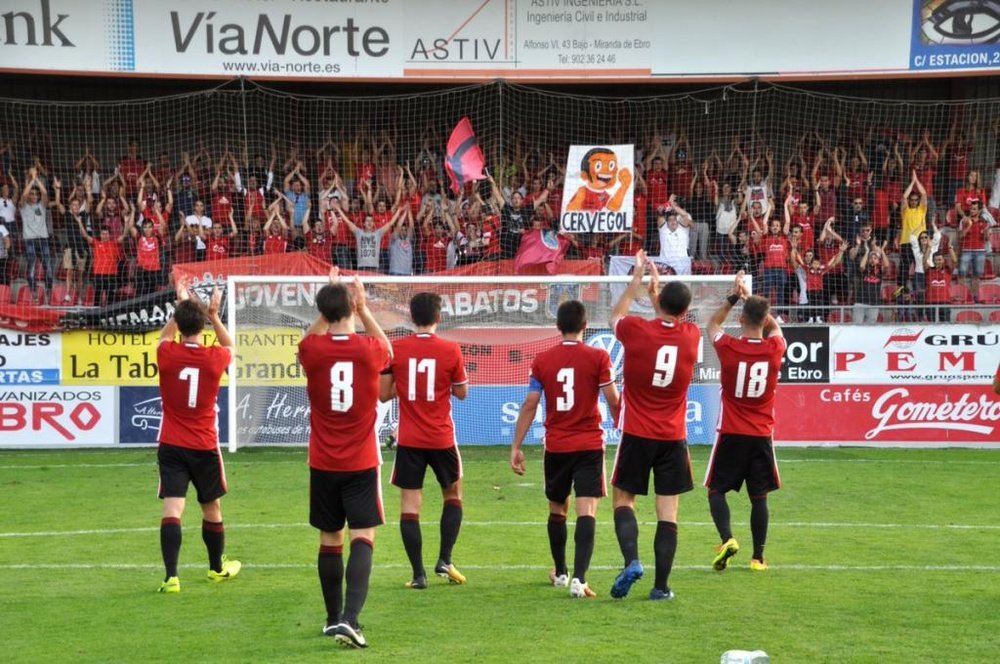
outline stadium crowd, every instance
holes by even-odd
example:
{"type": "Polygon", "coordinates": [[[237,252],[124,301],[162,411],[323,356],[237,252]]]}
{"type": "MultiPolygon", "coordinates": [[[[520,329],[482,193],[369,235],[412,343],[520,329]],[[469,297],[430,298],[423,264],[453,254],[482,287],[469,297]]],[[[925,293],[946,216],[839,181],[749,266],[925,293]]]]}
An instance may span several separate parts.
{"type": "MultiPolygon", "coordinates": [[[[513,258],[527,230],[557,230],[565,174],[564,157],[513,141],[508,160],[494,153],[487,181],[466,184],[456,196],[442,170],[442,140],[428,130],[415,157],[403,159],[388,132],[343,144],[271,146],[270,155],[207,149],[145,158],[138,139],[128,139],[124,154],[114,163],[102,163],[88,146],[74,163],[56,163],[44,137],[0,145],[0,300],[60,306],[108,304],[166,287],[171,264],[300,251],[344,268],[400,275],[434,273],[473,263],[513,258]],[[26,280],[26,287],[10,290],[14,280],[26,280]]],[[[609,255],[631,255],[641,247],[679,274],[748,271],[781,313],[804,320],[824,320],[831,306],[853,305],[854,320],[874,322],[884,304],[921,305],[900,308],[899,319],[951,319],[947,305],[1000,302],[993,248],[999,247],[1000,161],[996,165],[992,189],[984,185],[988,165],[971,163],[977,128],[954,123],[942,137],[926,129],[873,132],[836,140],[818,132],[781,140],[787,148],[781,155],[760,135],[733,137],[728,151],[699,149],[681,126],[665,135],[652,132],[636,141],[633,230],[626,234],[566,234],[569,258],[597,261],[606,269],[609,255]]]]}

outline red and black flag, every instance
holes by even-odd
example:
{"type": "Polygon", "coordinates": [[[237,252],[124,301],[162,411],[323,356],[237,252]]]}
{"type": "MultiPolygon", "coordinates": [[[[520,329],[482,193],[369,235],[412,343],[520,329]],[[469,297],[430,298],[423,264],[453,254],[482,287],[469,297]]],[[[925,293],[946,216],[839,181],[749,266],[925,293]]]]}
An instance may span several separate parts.
{"type": "Polygon", "coordinates": [[[468,117],[463,117],[452,132],[447,145],[445,168],[451,182],[451,188],[457,195],[465,183],[484,179],[485,158],[479,146],[470,121],[468,117]]]}

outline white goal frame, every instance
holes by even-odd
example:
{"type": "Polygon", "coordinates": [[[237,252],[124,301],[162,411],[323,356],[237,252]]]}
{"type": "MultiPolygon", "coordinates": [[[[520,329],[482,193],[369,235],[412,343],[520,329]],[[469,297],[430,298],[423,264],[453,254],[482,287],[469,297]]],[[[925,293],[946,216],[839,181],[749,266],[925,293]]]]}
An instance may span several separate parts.
{"type": "MultiPolygon", "coordinates": [[[[630,275],[513,275],[438,276],[430,275],[408,276],[392,276],[358,273],[365,284],[404,284],[409,285],[432,284],[449,284],[454,286],[477,285],[529,284],[533,285],[570,284],[625,284],[632,280],[630,275]]],[[[226,325],[231,335],[235,334],[236,312],[236,286],[245,283],[293,284],[324,284],[328,282],[328,275],[228,275],[225,280],[226,286],[226,325]]],[[[236,353],[234,353],[230,364],[227,396],[228,408],[228,450],[235,453],[238,449],[237,433],[236,353]]],[[[660,278],[664,283],[677,280],[708,284],[733,284],[736,275],[666,275],[660,278]]],[[[745,275],[746,282],[752,290],[752,276],[745,275]]],[[[352,280],[354,274],[344,275],[346,281],[352,280]]],[[[649,277],[644,276],[643,281],[648,283],[649,277]]]]}

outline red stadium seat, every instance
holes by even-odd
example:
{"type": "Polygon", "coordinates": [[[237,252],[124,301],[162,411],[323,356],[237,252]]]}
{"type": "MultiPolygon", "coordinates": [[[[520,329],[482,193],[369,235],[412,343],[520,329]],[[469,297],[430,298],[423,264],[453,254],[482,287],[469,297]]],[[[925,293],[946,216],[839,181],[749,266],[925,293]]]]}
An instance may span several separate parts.
{"type": "Polygon", "coordinates": [[[990,242],[992,249],[994,253],[1000,252],[1000,226],[995,226],[990,229],[990,242]]]}
{"type": "Polygon", "coordinates": [[[898,273],[898,265],[896,260],[890,259],[889,265],[883,278],[886,281],[895,281],[897,277],[898,273]]]}
{"type": "MultiPolygon", "coordinates": [[[[19,306],[26,306],[34,304],[32,300],[32,294],[29,286],[25,284],[18,290],[15,304],[19,306]]],[[[38,294],[39,300],[43,292],[43,289],[39,287],[38,294]]]]}
{"type": "Polygon", "coordinates": [[[95,290],[93,285],[89,285],[85,291],[81,302],[82,306],[95,306],[95,290]]]}
{"type": "Polygon", "coordinates": [[[882,287],[882,298],[883,302],[888,303],[895,303],[895,298],[894,296],[898,286],[894,284],[885,285],[885,283],[882,287]]]}
{"type": "Polygon", "coordinates": [[[8,304],[12,302],[12,294],[10,286],[6,284],[0,284],[0,303],[4,303],[8,304]]]}
{"type": "Polygon", "coordinates": [[[971,293],[969,289],[965,284],[959,283],[953,283],[950,287],[950,302],[954,304],[970,304],[972,301],[971,293]]]}
{"type": "Polygon", "coordinates": [[[981,282],[978,289],[977,298],[980,304],[1000,304],[1000,283],[989,283],[981,282]]]}
{"type": "Polygon", "coordinates": [[[852,322],[852,316],[850,310],[844,310],[843,314],[843,318],[841,318],[841,310],[834,308],[829,313],[827,317],[827,322],[832,323],[848,323],[852,322]]]}
{"type": "Polygon", "coordinates": [[[983,316],[979,311],[973,310],[965,310],[957,312],[953,322],[960,323],[973,323],[977,324],[983,322],[983,316]]]}
{"type": "Polygon", "coordinates": [[[75,293],[70,293],[70,292],[65,284],[58,282],[54,285],[50,299],[50,304],[53,306],[72,306],[75,302],[75,293]]]}
{"type": "Polygon", "coordinates": [[[991,257],[987,257],[987,259],[984,263],[984,271],[982,279],[987,280],[994,279],[996,275],[991,257]]]}
{"type": "Polygon", "coordinates": [[[996,309],[991,312],[989,316],[989,322],[1000,322],[1000,309],[996,309]]]}

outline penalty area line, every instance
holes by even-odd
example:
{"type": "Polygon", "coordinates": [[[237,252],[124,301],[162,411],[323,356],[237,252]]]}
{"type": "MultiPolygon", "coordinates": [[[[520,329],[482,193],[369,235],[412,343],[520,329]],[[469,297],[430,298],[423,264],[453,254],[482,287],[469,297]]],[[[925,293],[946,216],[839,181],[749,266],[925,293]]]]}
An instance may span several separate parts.
{"type": "MultiPolygon", "coordinates": [[[[772,524],[772,530],[785,528],[820,529],[830,529],[847,528],[852,529],[947,530],[1000,530],[1000,525],[990,524],[926,524],[818,522],[788,522],[772,524]]],[[[84,536],[98,536],[156,532],[161,529],[157,526],[144,527],[96,529],[0,532],[0,539],[9,539],[43,537],[84,536]]],[[[254,530],[311,528],[309,523],[284,523],[226,524],[226,530],[254,530]]],[[[463,521],[462,525],[469,527],[524,527],[539,528],[547,525],[546,521],[463,521]]],[[[714,522],[682,522],[682,527],[715,528],[714,522]]],[[[749,527],[749,522],[733,522],[732,526],[749,527]]],[[[644,521],[639,524],[645,527],[657,525],[652,521],[644,521]]],[[[399,521],[387,521],[384,526],[398,526],[399,521]]],[[[599,525],[611,527],[611,523],[606,520],[599,525]]],[[[575,523],[567,523],[570,528],[575,527],[575,523]]]]}
{"type": "MultiPolygon", "coordinates": [[[[888,565],[811,565],[789,563],[769,566],[772,571],[828,572],[886,572],[891,571],[914,572],[1000,572],[1000,565],[908,565],[904,564],[888,565]]],[[[161,570],[163,563],[16,563],[12,564],[0,564],[0,570],[66,570],[161,570]]],[[[463,565],[462,569],[480,571],[549,571],[552,565],[506,564],[482,565],[463,565]]],[[[243,569],[280,570],[315,570],[315,563],[257,563],[243,562],[243,569]]],[[[709,565],[674,565],[673,570],[715,572],[709,565]]],[[[411,569],[409,564],[378,564],[379,569],[411,569]]],[[[618,571],[620,566],[602,565],[593,565],[588,569],[602,571],[618,571]]],[[[181,569],[203,569],[205,565],[181,564],[181,569]]]]}

